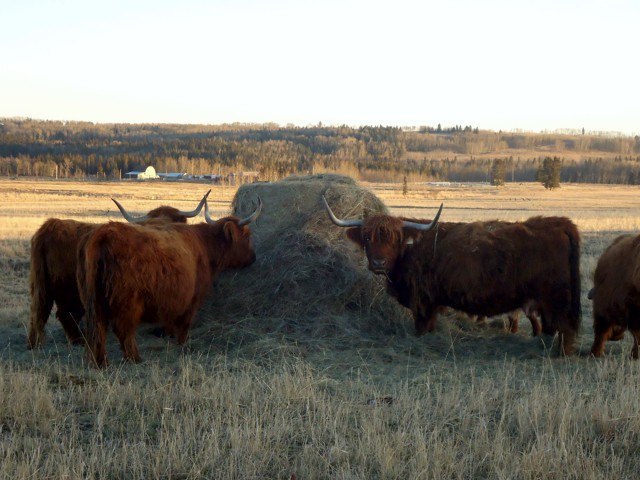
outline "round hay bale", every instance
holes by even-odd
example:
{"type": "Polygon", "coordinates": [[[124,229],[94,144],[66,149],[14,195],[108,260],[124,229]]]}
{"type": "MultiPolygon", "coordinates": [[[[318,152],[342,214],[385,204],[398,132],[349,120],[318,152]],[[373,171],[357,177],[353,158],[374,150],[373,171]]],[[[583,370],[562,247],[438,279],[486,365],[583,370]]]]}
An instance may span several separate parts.
{"type": "Polygon", "coordinates": [[[290,177],[279,182],[245,184],[238,189],[232,204],[232,213],[240,217],[248,216],[255,208],[260,197],[264,205],[261,216],[251,226],[257,258],[256,262],[248,268],[223,274],[216,283],[209,303],[204,306],[201,316],[223,322],[234,322],[248,318],[260,320],[262,326],[271,331],[280,330],[284,333],[301,331],[305,334],[328,335],[350,332],[356,334],[372,329],[393,332],[412,324],[401,321],[410,319],[409,313],[387,294],[384,279],[368,271],[363,251],[347,239],[344,228],[337,227],[329,219],[321,200],[323,194],[338,217],[359,218],[370,213],[388,213],[386,206],[372,193],[348,177],[324,174],[320,175],[290,177]]]}

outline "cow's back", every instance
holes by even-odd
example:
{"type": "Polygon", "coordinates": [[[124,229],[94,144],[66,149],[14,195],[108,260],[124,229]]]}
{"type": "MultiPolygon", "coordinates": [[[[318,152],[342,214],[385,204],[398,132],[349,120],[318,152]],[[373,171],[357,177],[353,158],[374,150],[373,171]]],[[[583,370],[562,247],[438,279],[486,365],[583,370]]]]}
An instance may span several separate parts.
{"type": "Polygon", "coordinates": [[[522,307],[531,296],[538,297],[549,295],[557,297],[556,302],[571,302],[572,283],[575,279],[570,267],[570,257],[574,248],[572,236],[577,230],[571,221],[562,217],[554,217],[545,227],[543,218],[533,218],[530,226],[527,222],[505,222],[497,221],[448,224],[444,222],[422,236],[421,241],[408,251],[410,260],[403,262],[403,268],[422,285],[415,287],[426,290],[427,296],[439,304],[452,306],[467,312],[491,316],[522,307]]]}
{"type": "Polygon", "coordinates": [[[625,322],[628,312],[629,303],[638,297],[640,290],[640,236],[628,235],[623,235],[616,238],[603,253],[598,261],[594,275],[594,286],[593,301],[594,315],[603,315],[609,318],[624,317],[625,322]]]}
{"type": "MultiPolygon", "coordinates": [[[[195,295],[198,268],[203,266],[201,262],[202,255],[198,244],[190,241],[191,234],[179,225],[166,225],[144,226],[111,222],[100,227],[91,235],[85,249],[87,283],[95,286],[95,301],[111,311],[125,311],[132,302],[140,302],[144,308],[168,317],[174,316],[180,313],[195,295]]],[[[153,320],[147,315],[145,319],[153,320]]]]}

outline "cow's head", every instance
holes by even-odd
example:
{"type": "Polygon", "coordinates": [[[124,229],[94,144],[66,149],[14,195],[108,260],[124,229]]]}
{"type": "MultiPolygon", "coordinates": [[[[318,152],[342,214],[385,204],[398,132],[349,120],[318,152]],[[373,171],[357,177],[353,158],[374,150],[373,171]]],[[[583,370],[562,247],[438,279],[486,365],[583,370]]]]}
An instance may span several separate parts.
{"type": "Polygon", "coordinates": [[[258,197],[258,205],[253,213],[242,219],[233,216],[215,220],[210,216],[207,202],[205,200],[205,219],[207,224],[216,226],[221,228],[224,235],[224,240],[227,247],[224,252],[222,262],[225,268],[241,268],[252,264],[256,259],[256,255],[252,245],[251,232],[248,225],[257,219],[261,212],[263,205],[262,200],[258,197]]]}
{"type": "Polygon", "coordinates": [[[347,228],[347,235],[349,239],[363,248],[367,256],[370,270],[376,273],[387,273],[393,269],[397,260],[405,250],[420,234],[433,228],[437,223],[443,207],[442,203],[433,220],[425,223],[415,222],[392,216],[379,214],[366,217],[364,219],[344,220],[338,219],[333,213],[324,196],[322,198],[326,210],[333,223],[339,226],[347,228]]]}
{"type": "Polygon", "coordinates": [[[209,190],[203,197],[196,208],[191,211],[182,211],[170,206],[162,206],[152,210],[143,216],[136,217],[127,212],[123,206],[116,200],[112,198],[112,200],[116,205],[125,219],[131,223],[143,223],[153,219],[160,219],[172,223],[186,223],[188,218],[196,217],[202,209],[211,190],[209,190]]]}

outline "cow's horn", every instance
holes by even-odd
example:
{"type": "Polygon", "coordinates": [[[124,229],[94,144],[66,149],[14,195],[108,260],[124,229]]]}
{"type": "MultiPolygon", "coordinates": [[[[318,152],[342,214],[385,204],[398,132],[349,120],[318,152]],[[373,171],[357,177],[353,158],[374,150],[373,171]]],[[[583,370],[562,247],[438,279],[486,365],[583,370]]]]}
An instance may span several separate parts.
{"type": "Polygon", "coordinates": [[[211,191],[211,189],[209,189],[203,197],[196,208],[193,210],[188,212],[184,211],[180,211],[180,214],[188,218],[191,218],[197,216],[200,212],[205,204],[205,202],[207,198],[211,191]]]}
{"type": "Polygon", "coordinates": [[[332,211],[326,200],[323,194],[322,198],[325,208],[332,222],[338,226],[343,227],[357,227],[363,225],[363,221],[360,219],[342,220],[337,218],[332,211]]]}
{"type": "Polygon", "coordinates": [[[240,220],[238,223],[239,226],[243,226],[248,224],[256,220],[260,214],[262,209],[263,205],[262,201],[260,197],[258,197],[258,205],[256,209],[252,214],[245,218],[240,220]]]}
{"type": "MultiPolygon", "coordinates": [[[[243,226],[252,222],[256,220],[260,214],[262,209],[263,204],[261,199],[262,198],[258,197],[258,205],[256,209],[252,214],[247,217],[243,219],[239,220],[238,225],[243,226]]],[[[213,225],[217,221],[210,217],[209,212],[208,203],[205,198],[205,219],[207,223],[213,225]]]]}
{"type": "Polygon", "coordinates": [[[135,217],[128,213],[125,209],[118,201],[113,198],[111,198],[112,200],[116,205],[120,211],[122,215],[128,222],[133,223],[139,223],[145,221],[149,219],[149,216],[146,214],[140,217],[135,217]]]}
{"type": "Polygon", "coordinates": [[[427,231],[431,229],[436,225],[438,221],[443,208],[442,202],[441,205],[434,219],[430,223],[426,224],[414,222],[407,221],[403,221],[402,227],[407,227],[414,228],[418,230],[427,231]]]}
{"type": "MultiPolygon", "coordinates": [[[[112,200],[116,205],[125,219],[131,223],[140,223],[150,219],[150,217],[146,214],[139,217],[135,217],[127,212],[123,206],[116,200],[113,197],[112,200]]],[[[191,211],[177,211],[182,215],[188,218],[192,218],[199,214],[203,207],[205,203],[206,199],[211,191],[211,188],[203,197],[203,198],[195,209],[191,211]]]]}

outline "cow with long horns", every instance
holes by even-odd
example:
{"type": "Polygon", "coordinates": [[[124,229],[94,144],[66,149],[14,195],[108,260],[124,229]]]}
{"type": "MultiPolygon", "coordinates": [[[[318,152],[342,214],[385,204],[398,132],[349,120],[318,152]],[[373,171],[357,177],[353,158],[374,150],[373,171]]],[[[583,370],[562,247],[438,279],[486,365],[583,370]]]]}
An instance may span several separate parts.
{"type": "MultiPolygon", "coordinates": [[[[84,313],[84,308],[80,300],[76,279],[77,263],[77,250],[80,239],[96,229],[99,225],[67,219],[52,218],[45,221],[31,238],[30,290],[31,298],[31,315],[27,347],[32,348],[42,345],[45,337],[45,325],[55,302],[56,308],[56,316],[61,323],[68,340],[72,344],[83,344],[83,334],[79,325],[84,313]]],[[[209,190],[204,196],[195,209],[190,211],[182,211],[170,206],[161,206],[140,217],[135,216],[126,211],[118,201],[112,199],[126,220],[133,223],[166,222],[186,223],[188,218],[196,217],[204,206],[209,190]]]]}
{"type": "Polygon", "coordinates": [[[540,313],[545,331],[558,331],[562,337],[560,354],[572,354],[581,319],[579,257],[580,253],[580,239],[576,225],[565,217],[534,217],[528,220],[491,228],[491,222],[451,223],[438,222],[442,206],[433,220],[427,223],[386,215],[376,214],[363,219],[343,220],[336,218],[323,196],[324,207],[333,223],[346,228],[348,238],[364,249],[368,259],[369,269],[375,273],[385,275],[388,280],[388,291],[404,306],[412,311],[417,335],[434,330],[437,312],[447,306],[474,315],[494,316],[522,308],[540,313]]]}
{"type": "Polygon", "coordinates": [[[639,355],[640,335],[640,235],[623,235],[616,238],[607,248],[598,260],[594,276],[594,286],[590,291],[588,296],[593,302],[593,327],[595,336],[591,351],[594,356],[598,357],[603,355],[606,342],[623,339],[626,329],[630,331],[633,337],[632,358],[638,359],[639,355]]]}
{"type": "Polygon", "coordinates": [[[90,358],[99,367],[106,366],[106,335],[110,326],[118,339],[125,359],[137,362],[141,360],[135,339],[138,326],[142,323],[157,323],[164,327],[169,335],[175,336],[178,344],[183,344],[186,340],[192,320],[214,280],[221,271],[248,266],[255,261],[249,226],[260,214],[263,202],[259,199],[258,206],[252,214],[242,219],[232,216],[214,220],[209,216],[208,206],[205,202],[205,223],[187,225],[181,224],[157,224],[146,226],[113,222],[100,226],[81,243],[78,252],[78,282],[81,298],[86,309],[87,349],[90,358]]]}

